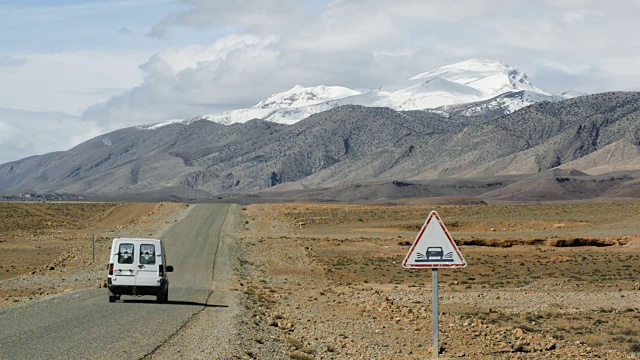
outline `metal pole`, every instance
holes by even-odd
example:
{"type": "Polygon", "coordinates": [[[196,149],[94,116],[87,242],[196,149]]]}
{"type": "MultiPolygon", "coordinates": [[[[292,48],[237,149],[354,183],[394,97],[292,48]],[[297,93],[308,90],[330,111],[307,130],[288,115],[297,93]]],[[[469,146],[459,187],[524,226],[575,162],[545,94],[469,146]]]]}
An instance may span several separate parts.
{"type": "Polygon", "coordinates": [[[439,352],[439,345],[438,341],[439,335],[439,325],[438,316],[439,312],[438,307],[438,268],[432,268],[432,307],[433,331],[432,329],[433,337],[433,345],[432,358],[437,360],[439,352]]]}
{"type": "Polygon", "coordinates": [[[92,234],[92,264],[95,264],[95,236],[96,235],[92,234]]]}

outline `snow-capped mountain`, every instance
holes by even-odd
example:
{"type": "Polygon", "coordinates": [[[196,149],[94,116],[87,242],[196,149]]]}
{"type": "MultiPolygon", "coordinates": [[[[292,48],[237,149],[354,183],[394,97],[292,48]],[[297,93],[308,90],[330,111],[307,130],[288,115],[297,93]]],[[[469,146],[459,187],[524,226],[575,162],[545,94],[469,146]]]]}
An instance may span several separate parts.
{"type": "Polygon", "coordinates": [[[350,97],[361,94],[362,92],[344,87],[336,86],[327,86],[305,87],[297,85],[292,88],[284,92],[278,93],[270,96],[248,109],[234,110],[217,114],[209,115],[205,115],[203,118],[220,123],[225,124],[244,122],[257,118],[280,123],[294,123],[318,112],[323,111],[335,106],[324,106],[323,104],[333,100],[350,97]]]}
{"type": "Polygon", "coordinates": [[[441,107],[487,100],[502,94],[511,92],[524,91],[535,93],[546,96],[550,95],[539,89],[532,84],[524,73],[513,67],[494,61],[471,59],[417,75],[407,80],[392,84],[349,99],[348,102],[366,106],[384,106],[399,110],[410,110],[433,109],[441,107]]]}
{"type": "MultiPolygon", "coordinates": [[[[493,111],[500,110],[506,114],[540,101],[560,101],[577,96],[577,92],[567,92],[557,95],[552,95],[533,85],[526,74],[515,68],[497,61],[472,59],[419,74],[408,79],[365,92],[337,86],[326,86],[308,87],[296,86],[286,91],[269,96],[252,107],[215,114],[201,116],[195,119],[205,119],[224,124],[241,123],[257,118],[279,123],[292,124],[314,114],[342,105],[360,105],[370,107],[387,107],[397,110],[418,110],[433,109],[444,114],[453,109],[460,110],[464,106],[464,113],[477,114],[488,110],[493,111]]],[[[172,120],[143,128],[152,128],[176,122],[172,120]]]]}
{"type": "Polygon", "coordinates": [[[275,94],[268,97],[254,106],[254,108],[269,109],[288,107],[300,107],[312,105],[331,100],[338,99],[360,94],[362,92],[343,87],[333,86],[304,87],[297,85],[287,91],[275,94]]]}

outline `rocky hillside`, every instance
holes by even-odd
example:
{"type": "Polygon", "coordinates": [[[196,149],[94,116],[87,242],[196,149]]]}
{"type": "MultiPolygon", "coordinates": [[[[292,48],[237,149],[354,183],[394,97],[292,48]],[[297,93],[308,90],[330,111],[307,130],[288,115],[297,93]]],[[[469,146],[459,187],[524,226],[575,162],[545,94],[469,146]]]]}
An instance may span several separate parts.
{"type": "Polygon", "coordinates": [[[335,108],[312,116],[293,125],[278,124],[261,120],[229,125],[223,125],[205,120],[154,127],[138,127],[123,129],[94,138],[68,151],[47,154],[0,165],[0,191],[31,190],[41,192],[60,192],[109,195],[159,192],[194,198],[208,197],[212,194],[251,193],[271,188],[306,189],[384,180],[422,180],[536,173],[553,168],[572,168],[594,174],[640,168],[640,93],[617,92],[585,96],[560,102],[544,102],[535,104],[505,116],[484,111],[479,115],[464,115],[465,108],[446,115],[431,111],[398,111],[387,108],[372,108],[352,105],[335,108]]]}

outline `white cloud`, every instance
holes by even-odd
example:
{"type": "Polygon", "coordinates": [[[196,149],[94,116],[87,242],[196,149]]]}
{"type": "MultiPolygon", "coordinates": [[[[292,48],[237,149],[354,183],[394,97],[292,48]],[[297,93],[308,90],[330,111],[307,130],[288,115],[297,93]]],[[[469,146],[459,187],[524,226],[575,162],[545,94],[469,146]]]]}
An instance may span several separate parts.
{"type": "MultiPolygon", "coordinates": [[[[160,38],[201,34],[199,45],[170,47],[160,51],[115,52],[111,51],[85,51],[32,54],[11,53],[0,57],[0,95],[0,106],[38,110],[58,110],[75,113],[89,107],[82,115],[82,124],[101,131],[251,106],[270,94],[288,89],[294,85],[339,85],[354,88],[375,88],[446,64],[471,58],[485,58],[503,61],[526,72],[537,86],[552,93],[570,89],[588,92],[635,89],[640,81],[637,64],[640,50],[633,37],[640,29],[636,18],[639,2],[606,2],[583,0],[520,2],[501,0],[462,1],[418,0],[334,0],[314,9],[296,0],[251,0],[235,1],[181,0],[182,9],[159,20],[148,32],[153,37],[160,38]],[[210,34],[210,44],[201,41],[210,34]]],[[[57,8],[43,7],[32,13],[21,10],[19,21],[26,22],[45,16],[79,16],[88,11],[105,11],[112,7],[133,7],[134,1],[108,1],[102,9],[84,5],[57,8]]],[[[112,32],[140,34],[146,32],[140,24],[119,24],[112,32]]],[[[4,122],[5,133],[16,133],[16,124],[4,122]]],[[[145,38],[156,46],[169,41],[145,38]]],[[[181,39],[174,43],[187,44],[192,40],[181,39]]],[[[118,36],[124,40],[132,36],[118,36]]]]}
{"type": "Polygon", "coordinates": [[[99,135],[103,131],[95,124],[80,121],[78,117],[63,113],[47,112],[33,112],[9,109],[0,109],[0,158],[0,164],[33,155],[68,149],[92,137],[99,135]]]}
{"type": "Polygon", "coordinates": [[[116,89],[121,88],[128,89],[142,82],[142,72],[137,68],[139,64],[148,59],[152,52],[143,51],[122,53],[106,52],[72,51],[74,52],[65,52],[23,55],[19,58],[23,59],[21,66],[12,68],[8,71],[0,71],[0,108],[17,108],[35,111],[61,111],[74,114],[79,113],[87,107],[98,102],[106,101],[113,94],[95,90],[109,88],[116,89]]]}
{"type": "Polygon", "coordinates": [[[564,63],[551,58],[545,58],[541,59],[535,60],[535,62],[547,67],[555,69],[563,72],[567,74],[576,75],[580,74],[592,69],[592,66],[584,63],[578,62],[570,62],[564,63]]]}
{"type": "Polygon", "coordinates": [[[485,17],[492,14],[503,5],[507,5],[510,3],[505,0],[488,0],[471,2],[463,0],[452,0],[448,1],[430,0],[407,0],[390,2],[385,0],[365,0],[363,1],[335,1],[328,6],[324,16],[335,16],[339,14],[346,17],[366,17],[367,14],[385,14],[394,18],[399,17],[403,19],[416,19],[420,21],[435,21],[441,23],[446,23],[485,17]]]}
{"type": "Polygon", "coordinates": [[[168,48],[154,55],[144,64],[140,68],[151,76],[174,76],[180,72],[190,68],[194,69],[203,63],[226,58],[231,51],[243,49],[249,46],[259,45],[262,39],[256,36],[246,35],[232,35],[227,37],[220,39],[210,46],[195,45],[181,48],[168,48]]]}
{"type": "Polygon", "coordinates": [[[562,58],[570,54],[577,56],[588,57],[589,61],[596,61],[606,53],[611,54],[629,53],[629,51],[639,51],[634,44],[633,37],[639,28],[636,15],[640,10],[640,2],[624,2],[624,6],[614,6],[610,3],[604,2],[576,1],[574,2],[555,2],[556,9],[543,7],[525,17],[500,18],[491,25],[496,29],[504,45],[510,45],[518,48],[550,53],[555,57],[562,58]]]}
{"type": "Polygon", "coordinates": [[[17,67],[24,65],[28,63],[28,59],[24,58],[15,57],[7,55],[3,55],[1,56],[0,57],[0,70],[5,69],[17,67]]]}
{"type": "Polygon", "coordinates": [[[231,1],[184,0],[182,2],[190,8],[169,15],[159,22],[150,30],[149,35],[158,38],[164,38],[172,27],[179,26],[201,28],[222,27],[227,26],[238,28],[242,31],[266,32],[279,31],[292,24],[303,24],[306,16],[304,8],[299,1],[289,0],[253,0],[231,1]]]}
{"type": "Polygon", "coordinates": [[[337,21],[329,15],[320,26],[320,30],[317,28],[310,28],[299,32],[299,36],[293,37],[289,43],[292,48],[318,51],[331,51],[351,49],[368,49],[375,48],[386,42],[390,42],[398,36],[398,32],[391,18],[384,14],[371,14],[365,18],[353,18],[348,21],[337,21]]]}
{"type": "Polygon", "coordinates": [[[178,118],[185,118],[243,107],[250,107],[268,95],[288,89],[297,83],[304,86],[320,85],[345,85],[355,88],[370,88],[416,74],[416,69],[411,60],[425,54],[412,52],[388,53],[374,53],[357,49],[338,49],[331,51],[331,57],[314,49],[296,48],[273,36],[233,35],[219,40],[209,47],[195,46],[167,49],[155,55],[140,68],[145,71],[144,82],[126,93],[111,98],[107,102],[90,107],[83,115],[83,119],[100,123],[105,129],[111,129],[178,118]]]}
{"type": "Polygon", "coordinates": [[[219,40],[211,46],[191,46],[183,48],[169,48],[153,56],[140,67],[144,72],[144,83],[121,95],[110,98],[107,102],[90,107],[83,115],[83,120],[99,122],[107,129],[112,129],[174,118],[196,116],[210,111],[225,110],[235,106],[247,105],[262,94],[264,86],[278,86],[278,83],[265,85],[265,80],[271,81],[271,74],[279,63],[279,51],[272,46],[278,41],[272,37],[239,36],[233,35],[219,40]]]}
{"type": "MultiPolygon", "coordinates": [[[[104,103],[92,107],[83,115],[84,119],[100,122],[106,129],[193,116],[252,105],[272,93],[285,90],[294,85],[339,85],[355,88],[373,88],[453,62],[475,57],[500,60],[516,66],[529,73],[533,81],[542,80],[537,85],[551,92],[558,92],[571,88],[587,92],[611,89],[617,80],[601,81],[608,76],[621,76],[613,67],[614,61],[604,59],[600,49],[609,49],[612,54],[628,51],[632,43],[626,33],[630,28],[637,29],[634,18],[619,9],[611,9],[599,2],[573,1],[543,6],[532,3],[522,5],[503,0],[465,1],[408,0],[391,2],[383,0],[331,1],[319,12],[310,12],[294,1],[249,1],[220,3],[201,0],[183,0],[190,8],[167,16],[150,31],[161,38],[174,27],[209,28],[231,28],[246,34],[220,37],[211,45],[167,49],[155,55],[140,68],[146,73],[141,85],[104,103]],[[617,39],[610,39],[610,34],[618,34],[617,39]]],[[[613,56],[617,68],[626,68],[620,61],[630,66],[634,62],[613,56]]],[[[617,82],[629,86],[631,79],[617,82]]],[[[632,72],[635,82],[640,79],[632,72]]]]}

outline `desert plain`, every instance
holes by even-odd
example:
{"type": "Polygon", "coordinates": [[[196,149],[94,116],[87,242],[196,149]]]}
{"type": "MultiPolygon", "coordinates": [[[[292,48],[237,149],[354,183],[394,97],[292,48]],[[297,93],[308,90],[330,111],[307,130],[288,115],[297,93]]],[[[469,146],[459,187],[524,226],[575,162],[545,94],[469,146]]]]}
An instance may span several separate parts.
{"type": "MultiPolygon", "coordinates": [[[[237,263],[233,285],[241,310],[234,318],[233,359],[418,359],[431,358],[431,270],[401,268],[402,260],[431,210],[437,210],[469,263],[465,269],[440,269],[440,357],[480,359],[598,358],[607,359],[637,358],[640,354],[640,203],[620,201],[525,204],[460,205],[379,205],[308,203],[260,204],[243,206],[237,225],[237,263]]],[[[0,203],[0,313],[11,306],[20,306],[62,293],[104,286],[110,241],[113,237],[153,235],[157,229],[178,221],[191,204],[165,203],[0,203]],[[97,244],[93,261],[92,236],[97,244]]],[[[195,317],[193,324],[183,330],[216,325],[195,317]]]]}

